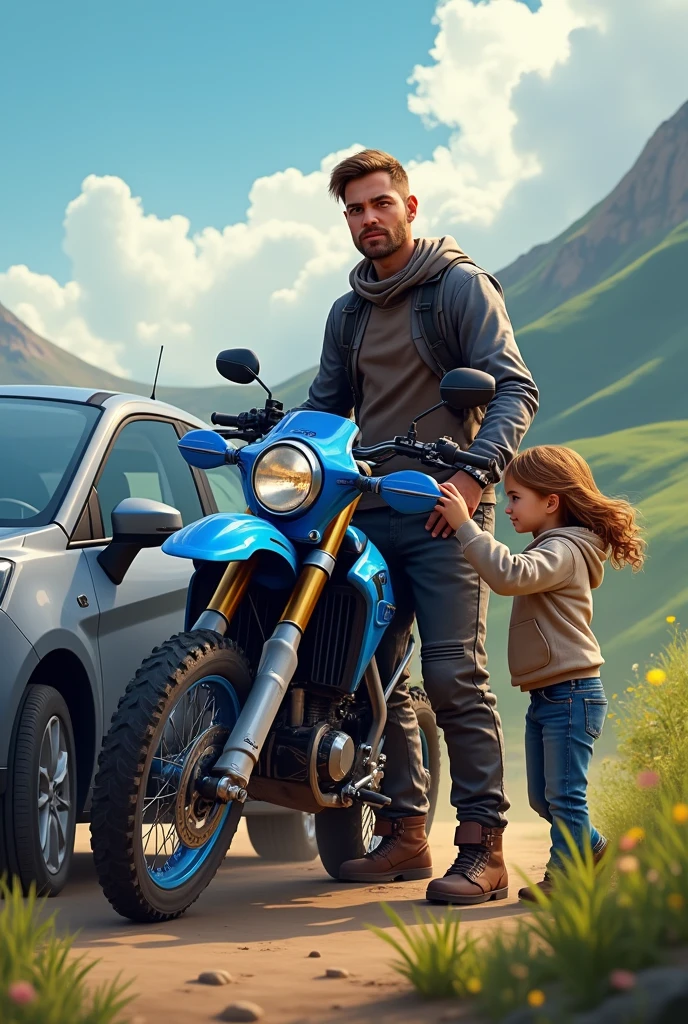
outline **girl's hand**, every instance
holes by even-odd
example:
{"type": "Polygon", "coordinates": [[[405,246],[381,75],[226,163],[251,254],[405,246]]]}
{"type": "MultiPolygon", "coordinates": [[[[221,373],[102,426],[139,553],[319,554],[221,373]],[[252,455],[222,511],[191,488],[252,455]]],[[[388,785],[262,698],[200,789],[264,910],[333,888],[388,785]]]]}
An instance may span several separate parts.
{"type": "Polygon", "coordinates": [[[455,532],[463,524],[471,519],[468,507],[464,498],[453,483],[449,482],[439,485],[442,495],[439,499],[434,511],[439,512],[455,532]]]}

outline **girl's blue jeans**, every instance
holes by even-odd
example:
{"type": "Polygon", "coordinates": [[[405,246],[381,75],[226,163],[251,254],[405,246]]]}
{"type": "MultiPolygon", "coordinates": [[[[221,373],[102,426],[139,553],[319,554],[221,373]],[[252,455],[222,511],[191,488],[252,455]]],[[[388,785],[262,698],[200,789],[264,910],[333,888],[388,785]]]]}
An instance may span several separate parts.
{"type": "Polygon", "coordinates": [[[527,713],[525,742],[528,791],[530,806],[551,824],[551,847],[548,867],[559,864],[570,855],[560,824],[565,825],[577,846],[582,851],[588,839],[594,851],[602,846],[604,839],[591,824],[587,800],[588,772],[595,740],[601,735],[607,711],[607,700],[600,678],[592,678],[569,681],[530,691],[530,705],[527,713]]]}

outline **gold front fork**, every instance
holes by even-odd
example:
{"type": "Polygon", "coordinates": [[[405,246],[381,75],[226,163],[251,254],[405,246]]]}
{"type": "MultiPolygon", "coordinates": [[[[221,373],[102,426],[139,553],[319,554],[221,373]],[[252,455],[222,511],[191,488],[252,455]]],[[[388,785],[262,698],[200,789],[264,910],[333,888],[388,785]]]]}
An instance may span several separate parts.
{"type": "Polygon", "coordinates": [[[224,617],[229,623],[245,596],[254,568],[254,557],[245,561],[229,563],[208,605],[208,611],[218,613],[224,617]]]}
{"type": "Polygon", "coordinates": [[[332,521],[325,532],[321,544],[310,553],[311,563],[303,566],[290,598],[279,621],[293,623],[302,634],[306,628],[331,573],[328,569],[328,561],[332,568],[360,498],[359,495],[353,502],[339,513],[332,521]],[[323,564],[318,564],[318,554],[323,564]]]}

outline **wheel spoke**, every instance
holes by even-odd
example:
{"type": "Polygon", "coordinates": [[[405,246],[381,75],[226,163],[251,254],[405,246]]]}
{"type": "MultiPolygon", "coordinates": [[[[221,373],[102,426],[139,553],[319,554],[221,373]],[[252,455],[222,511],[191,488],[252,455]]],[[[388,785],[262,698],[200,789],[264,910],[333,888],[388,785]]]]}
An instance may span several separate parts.
{"type": "Polygon", "coordinates": [[[168,713],[152,758],[139,803],[139,842],[149,873],[159,885],[169,888],[179,884],[176,880],[195,870],[194,864],[202,862],[215,839],[214,823],[219,827],[226,818],[222,809],[217,813],[205,804],[192,789],[195,765],[208,748],[202,740],[212,728],[214,738],[208,741],[221,750],[223,728],[230,730],[236,720],[237,709],[236,698],[222,677],[209,677],[192,686],[175,703],[168,713]]]}
{"type": "Polygon", "coordinates": [[[62,750],[58,756],[55,773],[53,780],[55,787],[60,786],[64,781],[68,772],[68,755],[66,751],[62,750]]]}

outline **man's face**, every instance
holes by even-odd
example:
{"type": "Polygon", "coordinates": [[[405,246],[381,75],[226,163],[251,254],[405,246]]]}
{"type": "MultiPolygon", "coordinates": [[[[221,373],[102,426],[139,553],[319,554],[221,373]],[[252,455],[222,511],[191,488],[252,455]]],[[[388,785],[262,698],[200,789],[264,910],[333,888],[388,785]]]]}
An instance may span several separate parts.
{"type": "Polygon", "coordinates": [[[345,204],[345,214],[356,248],[366,257],[372,260],[385,258],[400,249],[411,236],[411,223],[416,216],[417,201],[413,195],[405,199],[392,186],[390,175],[385,172],[377,171],[350,182],[346,187],[345,204]]]}

